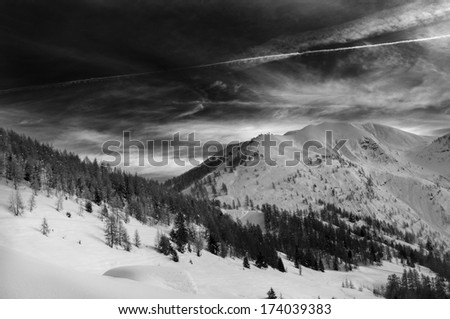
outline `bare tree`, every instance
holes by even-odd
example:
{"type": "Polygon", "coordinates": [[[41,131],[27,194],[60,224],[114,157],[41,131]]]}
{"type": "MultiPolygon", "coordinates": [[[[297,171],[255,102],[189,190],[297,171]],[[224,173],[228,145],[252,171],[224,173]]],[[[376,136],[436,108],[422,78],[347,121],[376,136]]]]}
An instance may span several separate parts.
{"type": "Polygon", "coordinates": [[[23,214],[25,209],[21,194],[20,194],[19,190],[15,190],[11,195],[10,197],[9,204],[9,211],[15,216],[19,216],[23,214]]]}
{"type": "Polygon", "coordinates": [[[36,208],[36,196],[33,192],[32,195],[31,194],[28,204],[30,213],[31,212],[36,208]]]}
{"type": "Polygon", "coordinates": [[[59,212],[63,210],[63,206],[64,198],[62,193],[61,193],[57,195],[56,204],[56,210],[59,212]]]}
{"type": "Polygon", "coordinates": [[[200,233],[201,232],[196,232],[194,240],[194,245],[197,256],[199,257],[201,256],[201,252],[204,248],[204,242],[202,237],[200,233]]]}

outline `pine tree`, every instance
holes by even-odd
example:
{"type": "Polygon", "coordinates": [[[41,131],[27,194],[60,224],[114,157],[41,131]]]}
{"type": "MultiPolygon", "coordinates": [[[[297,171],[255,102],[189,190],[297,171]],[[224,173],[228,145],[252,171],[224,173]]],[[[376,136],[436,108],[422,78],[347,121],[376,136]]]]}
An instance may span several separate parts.
{"type": "Polygon", "coordinates": [[[88,213],[92,213],[93,211],[92,203],[90,201],[86,201],[85,208],[85,209],[88,213]]]}
{"type": "Polygon", "coordinates": [[[167,256],[167,255],[171,254],[171,253],[173,249],[171,246],[169,238],[164,234],[161,234],[157,245],[157,249],[162,253],[167,256]]]}
{"type": "Polygon", "coordinates": [[[325,269],[322,259],[319,259],[318,266],[318,270],[322,272],[325,272],[325,269]]]}
{"type": "Polygon", "coordinates": [[[400,281],[399,277],[395,274],[391,274],[393,275],[389,275],[385,293],[385,298],[390,299],[395,299],[399,298],[400,288],[400,281]]]}
{"type": "Polygon", "coordinates": [[[267,299],[277,299],[276,293],[274,292],[273,288],[269,288],[271,289],[267,292],[267,299]]]}
{"type": "Polygon", "coordinates": [[[443,276],[438,275],[435,279],[435,294],[437,299],[445,299],[446,297],[446,291],[445,293],[446,285],[445,278],[441,277],[443,276]]]}
{"type": "Polygon", "coordinates": [[[336,256],[334,256],[333,263],[333,270],[338,271],[339,271],[339,269],[338,260],[336,256]]]}
{"type": "Polygon", "coordinates": [[[171,232],[171,237],[172,241],[176,244],[177,248],[177,250],[183,253],[188,242],[188,229],[187,229],[184,215],[180,212],[176,216],[175,220],[175,224],[173,229],[171,232]]]}
{"type": "Polygon", "coordinates": [[[124,247],[124,235],[126,231],[126,230],[123,224],[122,220],[120,220],[120,216],[116,218],[118,233],[118,237],[117,235],[115,245],[119,245],[118,246],[124,247]]]}
{"type": "Polygon", "coordinates": [[[212,254],[217,255],[219,250],[217,242],[214,235],[212,234],[210,234],[208,240],[208,249],[212,254]]]}
{"type": "Polygon", "coordinates": [[[28,204],[29,208],[29,211],[32,212],[36,207],[36,196],[33,192],[32,195],[31,195],[28,203],[29,205],[28,204]]]}
{"type": "Polygon", "coordinates": [[[301,260],[301,255],[299,250],[297,246],[295,247],[294,260],[294,267],[296,268],[300,268],[301,260]]]}
{"type": "Polygon", "coordinates": [[[40,230],[43,235],[48,236],[49,232],[50,232],[48,223],[47,222],[46,218],[43,218],[43,219],[40,230]]]}
{"type": "Polygon", "coordinates": [[[172,260],[175,262],[179,262],[179,257],[177,251],[175,249],[171,249],[172,260]]]}
{"type": "Polygon", "coordinates": [[[99,212],[99,219],[103,221],[103,219],[108,217],[109,214],[108,209],[105,203],[100,209],[99,212]]]}
{"type": "Polygon", "coordinates": [[[245,256],[243,262],[243,267],[249,269],[250,269],[250,264],[248,259],[247,256],[245,256]]]}
{"type": "Polygon", "coordinates": [[[106,219],[105,224],[105,238],[106,244],[112,248],[116,242],[117,240],[118,235],[118,231],[115,217],[114,216],[110,216],[106,219]]]}
{"type": "Polygon", "coordinates": [[[138,248],[142,247],[141,246],[141,241],[140,236],[138,230],[135,230],[134,239],[134,245],[138,248]]]}
{"type": "MultiPolygon", "coordinates": [[[[1,181],[2,177],[6,175],[6,154],[2,152],[0,152],[0,179],[1,181]]],[[[2,131],[0,128],[0,138],[2,135],[2,131]]]]}
{"type": "Polygon", "coordinates": [[[127,212],[129,216],[132,216],[141,222],[143,222],[146,220],[142,203],[140,202],[136,196],[133,196],[127,208],[127,212]]]}
{"type": "Polygon", "coordinates": [[[125,250],[129,252],[132,250],[132,245],[130,237],[125,227],[124,226],[121,230],[121,244],[124,249],[125,250]]]}
{"type": "Polygon", "coordinates": [[[25,175],[24,168],[25,164],[24,164],[23,160],[22,160],[14,155],[11,155],[9,162],[6,169],[7,169],[7,177],[9,177],[9,179],[13,181],[14,188],[17,190],[20,183],[24,178],[24,173],[25,175]]]}
{"type": "Polygon", "coordinates": [[[261,252],[258,252],[258,254],[255,263],[256,267],[260,268],[267,268],[268,266],[267,262],[266,262],[265,258],[261,252]]]}
{"type": "Polygon", "coordinates": [[[228,254],[228,245],[223,241],[221,241],[220,244],[220,255],[222,258],[226,258],[228,254]]]}

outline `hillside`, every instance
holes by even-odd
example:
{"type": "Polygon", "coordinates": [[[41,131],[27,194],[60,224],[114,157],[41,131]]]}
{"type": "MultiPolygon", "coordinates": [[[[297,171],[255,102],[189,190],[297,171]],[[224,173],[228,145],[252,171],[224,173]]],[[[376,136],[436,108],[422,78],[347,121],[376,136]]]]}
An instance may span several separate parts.
{"type": "MultiPolygon", "coordinates": [[[[263,298],[270,287],[286,298],[373,298],[372,288],[384,284],[388,274],[401,274],[404,268],[395,262],[386,264],[382,267],[361,267],[349,273],[333,271],[322,273],[304,268],[301,277],[291,262],[285,260],[288,272],[283,274],[273,269],[261,270],[252,265],[250,269],[243,269],[241,259],[218,257],[204,250],[200,258],[193,253],[180,254],[180,263],[175,263],[169,258],[156,251],[153,244],[158,230],[167,231],[167,227],[143,225],[132,217],[126,227],[131,233],[138,229],[144,245],[129,252],[119,249],[111,249],[104,242],[103,223],[99,218],[99,207],[95,206],[92,214],[85,212],[80,217],[75,197],[64,201],[64,211],[72,214],[71,218],[55,210],[55,196],[38,195],[36,209],[19,217],[11,215],[7,209],[8,197],[15,190],[3,180],[0,184],[0,270],[0,298],[263,298]],[[39,228],[45,216],[52,231],[47,237],[41,234],[39,228]],[[346,279],[354,285],[354,289],[341,288],[346,279]]],[[[28,199],[32,191],[23,185],[20,189],[24,199],[28,199]]],[[[429,276],[430,271],[421,266],[421,272],[429,276]]]]}
{"type": "Polygon", "coordinates": [[[448,250],[450,241],[450,182],[446,174],[450,169],[450,160],[441,152],[430,152],[441,144],[429,137],[423,137],[378,124],[357,124],[332,122],[308,126],[301,130],[289,132],[283,136],[271,135],[270,137],[279,144],[292,141],[294,146],[285,148],[284,153],[278,151],[276,147],[271,148],[271,158],[275,161],[275,165],[266,165],[262,157],[268,157],[261,145],[265,137],[260,136],[252,141],[261,157],[257,166],[243,160],[232,168],[226,168],[224,164],[199,180],[190,179],[191,186],[184,192],[203,197],[206,189],[208,198],[218,200],[231,207],[238,206],[244,211],[252,210],[243,204],[250,199],[255,207],[261,207],[264,203],[274,204],[283,209],[294,211],[300,209],[319,209],[323,206],[318,201],[330,203],[361,216],[369,216],[390,222],[394,227],[412,232],[417,236],[417,244],[425,244],[428,239],[436,243],[442,251],[448,250]],[[294,152],[302,152],[302,146],[306,141],[317,140],[324,144],[326,131],[333,131],[333,148],[337,140],[344,139],[348,140],[338,155],[334,154],[330,165],[326,165],[325,148],[318,150],[312,147],[310,161],[318,160],[318,165],[309,166],[301,161],[292,167],[285,166],[285,162],[299,157],[294,152]],[[225,185],[226,192],[219,192],[221,185],[225,185]]]}

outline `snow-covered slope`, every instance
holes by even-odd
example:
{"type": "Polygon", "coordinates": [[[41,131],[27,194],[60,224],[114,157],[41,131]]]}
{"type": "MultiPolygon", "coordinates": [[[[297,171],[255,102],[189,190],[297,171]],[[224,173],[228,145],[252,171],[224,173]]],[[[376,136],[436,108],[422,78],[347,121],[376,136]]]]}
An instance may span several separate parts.
{"type": "Polygon", "coordinates": [[[429,145],[423,149],[419,152],[411,154],[411,160],[430,171],[432,171],[439,175],[437,178],[442,181],[446,185],[450,180],[450,171],[449,167],[450,157],[450,133],[435,140],[429,145]]]}
{"type": "MultiPolygon", "coordinates": [[[[450,159],[444,137],[433,142],[433,138],[413,134],[383,125],[370,123],[362,124],[329,122],[316,125],[310,125],[298,131],[287,132],[284,136],[273,135],[269,136],[279,145],[284,142],[293,141],[293,147],[285,147],[283,151],[273,146],[270,151],[271,159],[275,161],[275,165],[265,165],[268,153],[261,145],[265,137],[260,136],[254,140],[259,143],[258,152],[265,157],[255,166],[243,164],[232,170],[221,167],[209,175],[219,190],[222,184],[226,184],[227,194],[219,193],[217,199],[231,206],[241,203],[241,209],[248,215],[249,208],[243,205],[247,197],[253,201],[254,207],[267,203],[276,205],[281,208],[293,211],[297,209],[320,208],[319,200],[336,205],[354,213],[369,215],[375,218],[388,221],[394,226],[417,235],[418,243],[424,244],[429,238],[444,250],[450,248],[450,175],[450,159]],[[319,149],[311,148],[309,158],[313,161],[319,157],[320,164],[312,167],[301,161],[291,167],[285,162],[297,158],[302,153],[302,146],[308,141],[318,141],[331,150],[340,139],[347,140],[338,157],[334,155],[330,165],[326,165],[325,148],[319,149]],[[333,140],[329,146],[325,142],[326,131],[333,131],[333,140]]],[[[234,217],[240,215],[233,210],[234,217]]],[[[192,191],[192,187],[185,192],[192,191]]],[[[204,181],[210,178],[206,176],[204,181]]]]}
{"type": "MultiPolygon", "coordinates": [[[[285,298],[373,298],[372,289],[384,283],[390,273],[400,274],[403,270],[401,264],[385,262],[383,267],[361,267],[351,272],[327,271],[323,273],[304,268],[301,277],[291,263],[284,259],[288,272],[282,273],[273,269],[261,270],[253,266],[244,270],[241,260],[215,256],[205,251],[198,257],[193,253],[180,254],[180,263],[175,263],[165,256],[158,253],[153,246],[158,227],[143,225],[132,218],[126,226],[129,232],[139,231],[143,245],[140,249],[134,247],[131,252],[106,246],[103,237],[103,223],[99,218],[99,207],[94,206],[94,212],[78,215],[79,205],[74,198],[65,200],[63,212],[55,211],[55,197],[38,194],[36,209],[32,212],[26,211],[23,216],[13,216],[8,210],[8,198],[14,189],[3,180],[0,184],[0,298],[263,298],[270,287],[285,298]],[[47,219],[51,231],[47,238],[39,230],[43,217],[47,219]],[[353,283],[354,289],[341,287],[346,280],[353,283]],[[65,212],[70,212],[72,216],[68,218],[65,212]]],[[[20,191],[25,202],[31,195],[31,189],[21,185],[20,191]]],[[[423,274],[430,274],[429,270],[422,268],[423,274]]],[[[160,227],[160,231],[167,231],[166,227],[160,227]]]]}

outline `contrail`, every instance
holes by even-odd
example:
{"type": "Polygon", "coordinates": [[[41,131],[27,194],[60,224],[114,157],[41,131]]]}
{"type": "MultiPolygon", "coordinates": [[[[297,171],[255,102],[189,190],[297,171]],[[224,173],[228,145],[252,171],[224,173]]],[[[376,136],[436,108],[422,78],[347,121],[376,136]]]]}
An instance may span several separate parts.
{"type": "Polygon", "coordinates": [[[415,39],[403,40],[398,41],[375,44],[361,45],[348,47],[344,47],[331,49],[326,49],[310,50],[306,51],[283,54],[268,55],[264,56],[238,59],[215,63],[200,65],[184,68],[185,69],[190,69],[211,67],[225,65],[234,65],[247,64],[255,62],[259,64],[280,60],[302,55],[334,52],[356,50],[379,47],[390,46],[412,43],[424,42],[443,39],[450,38],[450,34],[448,35],[443,35],[431,37],[415,39]]]}
{"type": "Polygon", "coordinates": [[[237,59],[214,63],[199,65],[183,68],[184,69],[189,69],[204,68],[225,65],[232,65],[247,64],[251,63],[256,62],[260,64],[266,63],[274,61],[286,59],[292,57],[302,55],[298,52],[293,52],[295,53],[280,54],[260,56],[256,57],[237,59]]]}
{"type": "Polygon", "coordinates": [[[299,52],[299,55],[314,54],[322,53],[335,52],[364,49],[388,46],[393,46],[402,44],[415,43],[431,41],[443,39],[450,38],[450,34],[444,35],[415,39],[404,40],[398,41],[381,43],[377,44],[372,44],[355,46],[338,48],[330,49],[324,49],[314,50],[299,52]]]}
{"type": "Polygon", "coordinates": [[[78,80],[55,83],[42,85],[23,87],[0,90],[0,94],[12,93],[27,90],[35,90],[69,86],[79,84],[98,82],[105,80],[121,79],[126,78],[150,75],[160,73],[194,69],[198,69],[219,66],[235,66],[253,64],[262,64],[275,61],[287,59],[292,57],[315,54],[357,50],[380,47],[400,45],[404,44],[426,42],[450,38],[450,34],[437,36],[404,40],[380,43],[337,48],[312,50],[282,54],[269,55],[247,58],[237,59],[214,63],[205,64],[179,68],[166,71],[134,73],[101,77],[96,77],[78,80]]]}

